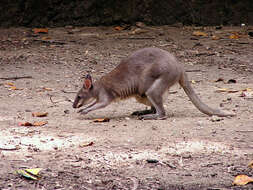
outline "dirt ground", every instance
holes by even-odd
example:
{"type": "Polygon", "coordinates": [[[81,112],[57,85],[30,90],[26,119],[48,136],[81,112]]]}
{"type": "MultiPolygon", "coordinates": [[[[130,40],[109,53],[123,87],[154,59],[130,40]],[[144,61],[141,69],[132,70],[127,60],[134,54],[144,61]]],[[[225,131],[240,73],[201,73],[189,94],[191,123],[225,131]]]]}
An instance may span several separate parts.
{"type": "Polygon", "coordinates": [[[248,30],[244,28],[228,27],[219,28],[211,27],[144,27],[117,28],[111,27],[92,27],[74,28],[70,26],[63,28],[50,28],[48,34],[35,34],[28,28],[18,28],[0,29],[0,167],[0,190],[20,190],[37,189],[45,190],[58,189],[93,189],[129,189],[133,190],[150,189],[192,190],[205,189],[212,190],[243,189],[253,189],[253,183],[242,186],[232,186],[235,176],[243,174],[253,177],[253,170],[247,166],[253,159],[253,92],[253,38],[246,35],[248,30]],[[75,94],[82,84],[83,76],[89,72],[95,80],[114,68],[120,60],[136,50],[145,47],[158,47],[173,53],[185,66],[193,87],[202,100],[211,107],[234,112],[237,116],[222,118],[206,116],[196,109],[179,85],[175,85],[164,100],[167,116],[167,120],[140,120],[130,114],[134,111],[147,108],[131,99],[114,103],[103,109],[81,116],[71,107],[75,94]],[[25,168],[42,168],[40,181],[26,180],[14,171],[25,168]],[[19,122],[34,122],[37,121],[48,121],[45,126],[20,126],[19,122]],[[46,117],[33,117],[32,112],[49,112],[46,117]],[[109,122],[95,123],[93,120],[99,118],[110,118],[109,122]],[[193,35],[194,30],[204,32],[193,35]],[[25,77],[12,80],[8,77],[25,77]]]}

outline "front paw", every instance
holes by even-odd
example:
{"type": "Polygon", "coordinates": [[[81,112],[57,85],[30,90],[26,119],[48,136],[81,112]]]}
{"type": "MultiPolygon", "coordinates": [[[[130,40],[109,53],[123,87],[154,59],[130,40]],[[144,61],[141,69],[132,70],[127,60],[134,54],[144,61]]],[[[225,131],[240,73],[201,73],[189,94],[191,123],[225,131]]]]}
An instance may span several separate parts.
{"type": "Polygon", "coordinates": [[[87,114],[88,112],[84,109],[82,109],[77,112],[83,115],[87,114]]]}

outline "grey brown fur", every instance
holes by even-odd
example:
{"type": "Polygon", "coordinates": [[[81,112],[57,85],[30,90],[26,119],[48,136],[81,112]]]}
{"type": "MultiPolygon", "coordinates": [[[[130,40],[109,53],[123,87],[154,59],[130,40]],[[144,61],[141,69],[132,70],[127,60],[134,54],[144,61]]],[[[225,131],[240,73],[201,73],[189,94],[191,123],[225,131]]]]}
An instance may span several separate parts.
{"type": "Polygon", "coordinates": [[[228,113],[215,109],[209,107],[200,100],[194,91],[182,66],[172,54],[164,50],[156,48],[145,48],[134,52],[134,53],[125,59],[123,59],[117,67],[113,70],[99,79],[99,80],[93,83],[90,76],[86,77],[84,85],[77,94],[72,108],[79,108],[91,100],[96,100],[92,104],[85,108],[80,110],[81,114],[86,114],[91,111],[105,107],[113,101],[117,99],[124,99],[130,97],[135,97],[137,101],[151,107],[156,112],[151,114],[143,115],[141,119],[165,119],[165,111],[163,105],[163,94],[173,85],[178,82],[182,87],[194,105],[202,112],[208,115],[227,116],[233,116],[233,113],[228,113]]]}

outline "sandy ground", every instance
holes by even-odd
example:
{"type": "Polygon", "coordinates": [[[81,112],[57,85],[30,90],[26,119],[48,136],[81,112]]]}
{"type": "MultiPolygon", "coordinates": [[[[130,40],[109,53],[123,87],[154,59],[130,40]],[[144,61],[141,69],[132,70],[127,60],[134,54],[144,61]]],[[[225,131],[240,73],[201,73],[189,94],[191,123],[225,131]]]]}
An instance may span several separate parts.
{"type": "Polygon", "coordinates": [[[227,27],[220,29],[213,27],[200,28],[188,27],[181,28],[165,26],[159,27],[132,27],[117,31],[114,27],[50,28],[48,34],[34,34],[29,28],[18,28],[0,29],[0,186],[0,190],[15,189],[44,189],[93,189],[171,189],[190,190],[207,189],[211,190],[222,189],[253,189],[253,183],[238,187],[232,185],[235,175],[244,174],[253,177],[253,170],[248,167],[249,162],[253,160],[253,91],[253,38],[248,36],[245,28],[227,27]],[[114,103],[103,109],[81,116],[71,106],[76,93],[82,84],[83,76],[88,72],[97,80],[116,66],[120,60],[135,50],[146,47],[158,47],[173,53],[185,66],[193,87],[204,102],[212,107],[237,113],[235,117],[220,118],[206,116],[197,110],[180,87],[176,85],[168,91],[168,96],[164,100],[167,116],[167,120],[140,120],[130,114],[134,111],[148,108],[131,99],[114,103]],[[15,170],[25,168],[42,168],[40,181],[28,180],[16,174],[15,170]],[[19,122],[47,121],[45,126],[20,126],[19,122]],[[48,112],[48,116],[40,118],[32,116],[32,112],[48,112]],[[95,123],[93,120],[99,118],[109,118],[110,122],[95,123]],[[204,32],[204,36],[193,35],[194,30],[204,32]],[[23,76],[32,78],[9,79],[5,78],[23,76]]]}

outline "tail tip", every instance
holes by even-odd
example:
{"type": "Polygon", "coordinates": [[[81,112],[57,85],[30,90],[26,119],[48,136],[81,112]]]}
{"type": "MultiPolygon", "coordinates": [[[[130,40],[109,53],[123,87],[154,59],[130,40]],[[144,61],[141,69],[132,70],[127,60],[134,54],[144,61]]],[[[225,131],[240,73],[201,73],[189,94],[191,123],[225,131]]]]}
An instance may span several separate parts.
{"type": "Polygon", "coordinates": [[[217,116],[224,117],[232,117],[236,116],[236,113],[232,112],[224,111],[222,111],[220,115],[219,113],[217,116]]]}

